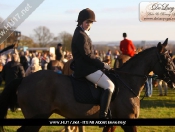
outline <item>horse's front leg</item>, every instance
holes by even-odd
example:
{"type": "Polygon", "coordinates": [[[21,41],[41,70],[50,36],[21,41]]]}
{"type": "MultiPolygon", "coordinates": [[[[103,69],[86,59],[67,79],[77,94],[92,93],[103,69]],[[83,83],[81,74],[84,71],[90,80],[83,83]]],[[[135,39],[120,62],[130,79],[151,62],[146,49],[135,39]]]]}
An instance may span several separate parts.
{"type": "Polygon", "coordinates": [[[4,126],[0,126],[0,132],[5,132],[4,128],[2,127],[4,126]]]}
{"type": "Polygon", "coordinates": [[[85,126],[65,126],[65,132],[85,132],[85,126]]]}
{"type": "Polygon", "coordinates": [[[116,128],[116,126],[106,126],[108,127],[104,127],[102,132],[114,132],[116,128]]]}
{"type": "Polygon", "coordinates": [[[85,126],[78,126],[79,132],[85,132],[85,126]]]}
{"type": "Polygon", "coordinates": [[[137,127],[135,126],[120,126],[123,128],[124,132],[137,132],[137,127]]]}

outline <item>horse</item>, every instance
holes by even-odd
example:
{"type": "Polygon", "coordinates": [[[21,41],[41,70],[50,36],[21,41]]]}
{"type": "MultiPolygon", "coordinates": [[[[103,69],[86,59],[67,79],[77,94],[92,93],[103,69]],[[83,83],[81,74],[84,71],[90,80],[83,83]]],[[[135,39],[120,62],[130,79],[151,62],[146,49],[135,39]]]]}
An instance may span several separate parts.
{"type": "Polygon", "coordinates": [[[73,59],[71,59],[67,61],[64,65],[63,70],[63,74],[66,75],[72,75],[73,73],[73,72],[70,67],[71,63],[72,63],[73,59]]]}
{"type": "MultiPolygon", "coordinates": [[[[8,85],[4,89],[0,96],[0,119],[4,119],[7,114],[8,107],[14,111],[17,101],[21,109],[23,114],[26,119],[37,119],[35,118],[48,119],[54,112],[66,118],[70,119],[81,118],[94,119],[99,117],[99,112],[100,106],[93,104],[85,104],[77,102],[74,97],[73,93],[72,84],[69,77],[65,75],[58,74],[49,70],[41,70],[30,75],[22,79],[18,79],[14,80],[8,85]]],[[[140,99],[139,97],[142,90],[144,84],[150,71],[153,71],[161,79],[168,83],[168,85],[172,87],[172,84],[175,83],[175,66],[166,48],[168,42],[167,38],[163,44],[159,42],[156,47],[149,48],[141,52],[133,57],[125,63],[123,65],[120,69],[115,72],[115,74],[119,90],[115,94],[115,99],[111,103],[110,107],[113,119],[136,119],[139,117],[140,105],[140,99]]],[[[38,132],[41,126],[23,126],[16,131],[20,132],[38,132]]],[[[137,132],[137,126],[121,126],[125,132],[137,132]]],[[[105,130],[107,127],[103,129],[105,130]]]]}

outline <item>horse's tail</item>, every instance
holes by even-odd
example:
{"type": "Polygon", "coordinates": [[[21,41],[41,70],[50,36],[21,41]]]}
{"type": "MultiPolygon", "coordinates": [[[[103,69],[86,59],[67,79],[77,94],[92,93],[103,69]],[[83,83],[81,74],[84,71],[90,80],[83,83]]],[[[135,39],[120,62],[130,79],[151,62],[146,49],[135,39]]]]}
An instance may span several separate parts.
{"type": "Polygon", "coordinates": [[[9,83],[4,89],[0,95],[0,119],[4,119],[6,117],[8,108],[9,108],[13,111],[15,111],[17,107],[17,94],[16,94],[18,86],[19,86],[22,80],[23,79],[15,79],[9,83]]]}

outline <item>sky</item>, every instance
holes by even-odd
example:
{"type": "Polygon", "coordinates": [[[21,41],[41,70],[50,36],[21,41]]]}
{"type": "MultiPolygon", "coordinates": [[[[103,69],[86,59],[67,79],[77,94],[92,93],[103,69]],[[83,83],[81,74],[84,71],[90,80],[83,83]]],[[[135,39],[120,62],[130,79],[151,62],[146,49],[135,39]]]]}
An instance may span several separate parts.
{"type": "MultiPolygon", "coordinates": [[[[40,26],[46,26],[54,36],[58,36],[61,32],[65,31],[71,34],[73,34],[77,24],[76,20],[77,20],[79,12],[83,9],[88,8],[92,9],[96,16],[96,22],[94,22],[90,31],[90,37],[93,42],[100,42],[104,41],[106,42],[119,41],[123,39],[122,34],[124,32],[128,33],[128,38],[132,40],[145,41],[165,40],[167,38],[172,41],[175,41],[175,22],[141,22],[139,19],[139,4],[143,1],[137,0],[124,0],[120,1],[116,0],[88,0],[84,1],[80,0],[44,0],[44,2],[40,4],[38,8],[34,11],[32,13],[25,21],[18,26],[16,30],[21,31],[22,34],[28,36],[34,36],[34,29],[40,26]]],[[[0,0],[0,17],[6,19],[24,0],[0,0]]],[[[150,0],[144,0],[143,2],[150,1],[150,0]]],[[[166,0],[158,0],[161,2],[166,0]]],[[[153,3],[155,0],[152,0],[153,3]]]]}

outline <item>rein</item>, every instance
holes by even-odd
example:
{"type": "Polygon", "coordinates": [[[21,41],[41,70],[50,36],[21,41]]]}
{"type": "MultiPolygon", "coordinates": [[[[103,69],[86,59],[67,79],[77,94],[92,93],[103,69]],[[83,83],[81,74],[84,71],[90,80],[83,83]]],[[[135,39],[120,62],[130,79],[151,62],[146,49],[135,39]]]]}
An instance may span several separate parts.
{"type": "Polygon", "coordinates": [[[146,75],[137,74],[131,73],[120,71],[114,71],[120,73],[127,74],[140,77],[147,78],[149,77],[146,75]]]}
{"type": "Polygon", "coordinates": [[[122,78],[117,74],[115,74],[116,78],[118,78],[125,86],[127,88],[139,99],[139,95],[138,97],[137,95],[133,90],[133,89],[128,86],[123,80],[124,79],[120,79],[122,78]]]}
{"type": "MultiPolygon", "coordinates": [[[[131,73],[127,72],[119,71],[115,70],[116,73],[128,74],[129,75],[141,77],[145,78],[147,80],[148,78],[152,78],[155,79],[159,77],[156,75],[144,75],[131,73]]],[[[133,89],[128,86],[121,78],[118,74],[114,75],[125,85],[125,87],[129,89],[138,99],[143,100],[146,95],[147,90],[145,90],[145,92],[144,96],[140,99],[140,98],[133,90],[133,89]]],[[[157,54],[159,61],[160,63],[161,61],[159,54],[157,54]]]]}
{"type": "MultiPolygon", "coordinates": [[[[135,74],[121,71],[114,71],[120,73],[127,74],[135,76],[142,77],[148,79],[149,78],[153,78],[154,79],[158,77],[157,75],[150,75],[146,76],[148,75],[135,74]]],[[[133,90],[133,89],[128,86],[121,78],[118,74],[116,75],[119,80],[133,93],[137,98],[141,98],[138,96],[137,95],[133,90]]],[[[143,100],[146,95],[147,90],[146,90],[144,95],[143,96],[140,100],[143,100]]]]}

